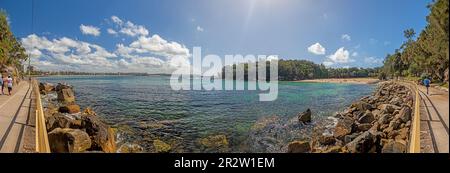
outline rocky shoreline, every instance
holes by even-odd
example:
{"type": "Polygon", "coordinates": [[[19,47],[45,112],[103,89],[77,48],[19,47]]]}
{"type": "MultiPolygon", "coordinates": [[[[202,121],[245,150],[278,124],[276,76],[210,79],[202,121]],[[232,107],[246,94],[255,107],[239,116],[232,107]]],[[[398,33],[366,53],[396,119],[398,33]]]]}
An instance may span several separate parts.
{"type": "Polygon", "coordinates": [[[115,130],[101,120],[91,108],[87,108],[82,111],[80,110],[80,106],[76,104],[73,87],[65,84],[59,84],[55,85],[50,83],[40,83],[39,88],[43,105],[46,125],[51,152],[58,153],[69,153],[92,152],[97,152],[112,153],[116,152],[115,130]]]}
{"type": "MultiPolygon", "coordinates": [[[[414,94],[408,87],[401,83],[389,81],[380,83],[372,95],[363,98],[355,102],[349,107],[342,112],[337,113],[334,117],[335,122],[332,128],[316,127],[314,134],[310,140],[301,140],[290,142],[287,146],[287,152],[292,153],[387,153],[405,153],[407,150],[413,113],[414,94]]],[[[299,122],[311,121],[304,117],[310,117],[311,112],[307,111],[299,115],[299,122]]]]}

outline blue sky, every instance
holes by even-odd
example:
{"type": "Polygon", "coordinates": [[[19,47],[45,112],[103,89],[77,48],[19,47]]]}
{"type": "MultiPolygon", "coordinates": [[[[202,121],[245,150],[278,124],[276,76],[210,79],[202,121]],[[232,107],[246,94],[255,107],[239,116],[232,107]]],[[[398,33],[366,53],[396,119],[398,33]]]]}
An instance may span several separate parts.
{"type": "Polygon", "coordinates": [[[201,46],[204,54],[216,54],[222,56],[228,54],[276,55],[284,59],[305,59],[335,67],[379,67],[385,55],[394,51],[404,41],[403,31],[408,28],[412,28],[419,32],[425,27],[428,10],[426,6],[431,0],[257,0],[129,0],[125,1],[113,0],[36,0],[34,4],[34,25],[32,29],[32,19],[31,0],[1,0],[0,5],[9,15],[10,25],[15,35],[22,40],[30,53],[35,57],[33,63],[40,68],[46,70],[111,71],[125,71],[157,73],[171,67],[171,64],[181,64],[188,60],[194,46],[201,46]],[[53,49],[47,48],[41,45],[49,46],[53,49]]]}

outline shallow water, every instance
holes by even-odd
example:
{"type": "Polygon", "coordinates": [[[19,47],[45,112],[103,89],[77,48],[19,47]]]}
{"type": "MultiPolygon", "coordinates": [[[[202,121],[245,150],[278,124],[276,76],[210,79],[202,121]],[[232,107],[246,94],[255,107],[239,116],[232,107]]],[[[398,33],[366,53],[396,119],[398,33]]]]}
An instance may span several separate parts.
{"type": "MultiPolygon", "coordinates": [[[[248,141],[256,133],[251,133],[251,128],[257,120],[267,116],[276,115],[284,122],[288,122],[296,117],[298,113],[310,108],[313,113],[313,119],[315,123],[322,121],[336,112],[342,110],[356,100],[371,93],[375,87],[372,85],[314,83],[280,82],[278,100],[271,102],[260,102],[258,97],[259,91],[173,91],[169,85],[169,77],[165,76],[53,76],[49,77],[41,77],[40,80],[53,83],[64,82],[74,86],[77,103],[83,108],[90,106],[111,125],[119,128],[119,143],[139,144],[147,151],[152,151],[152,140],[158,138],[172,145],[174,152],[203,152],[208,151],[199,145],[199,139],[214,135],[225,135],[229,143],[228,152],[243,152],[266,151],[251,145],[248,141]]],[[[300,125],[288,125],[286,130],[290,130],[278,138],[292,139],[304,137],[312,127],[300,125]]],[[[268,134],[258,134],[266,136],[268,134]]]]}

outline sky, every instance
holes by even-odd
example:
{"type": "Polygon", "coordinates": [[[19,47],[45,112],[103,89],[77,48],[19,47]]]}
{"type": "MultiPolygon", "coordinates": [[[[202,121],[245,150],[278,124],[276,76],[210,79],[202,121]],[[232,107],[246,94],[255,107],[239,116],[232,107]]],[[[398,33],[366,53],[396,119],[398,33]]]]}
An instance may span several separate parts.
{"type": "Polygon", "coordinates": [[[11,28],[16,37],[20,39],[27,51],[32,57],[32,65],[41,70],[57,71],[62,70],[93,72],[129,72],[168,73],[175,68],[188,67],[192,59],[193,47],[202,47],[202,55],[215,54],[221,57],[228,55],[276,55],[282,59],[299,59],[308,60],[331,67],[380,67],[385,56],[401,46],[404,40],[403,31],[412,27],[418,34],[425,26],[429,11],[426,7],[432,0],[257,0],[94,0],[35,0],[33,8],[32,0],[0,0],[0,8],[7,12],[11,28]]]}

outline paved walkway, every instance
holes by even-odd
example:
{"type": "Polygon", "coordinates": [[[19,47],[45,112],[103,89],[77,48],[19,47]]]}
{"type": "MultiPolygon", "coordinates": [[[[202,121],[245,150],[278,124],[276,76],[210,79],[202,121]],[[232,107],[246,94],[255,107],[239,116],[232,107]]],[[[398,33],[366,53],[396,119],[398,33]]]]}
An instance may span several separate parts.
{"type": "Polygon", "coordinates": [[[421,151],[425,153],[449,153],[449,96],[448,92],[442,91],[431,87],[428,96],[426,93],[426,88],[420,85],[419,91],[421,98],[421,151]]]}
{"type": "Polygon", "coordinates": [[[33,97],[31,86],[27,81],[24,81],[15,87],[11,96],[4,95],[0,95],[0,153],[34,152],[34,143],[35,139],[34,134],[34,113],[29,114],[34,111],[34,104],[32,101],[33,97]]]}

